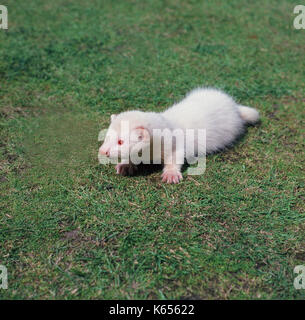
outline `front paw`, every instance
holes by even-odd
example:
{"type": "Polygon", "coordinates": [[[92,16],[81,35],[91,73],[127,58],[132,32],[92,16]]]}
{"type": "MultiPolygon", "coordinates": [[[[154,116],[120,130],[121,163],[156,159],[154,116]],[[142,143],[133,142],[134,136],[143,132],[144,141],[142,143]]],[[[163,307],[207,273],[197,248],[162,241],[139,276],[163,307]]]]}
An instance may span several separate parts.
{"type": "Polygon", "coordinates": [[[124,176],[129,175],[134,175],[137,170],[137,167],[135,165],[129,164],[125,164],[119,163],[121,164],[117,164],[115,168],[118,175],[119,174],[124,176]]]}
{"type": "Polygon", "coordinates": [[[170,183],[174,183],[176,184],[180,182],[183,178],[181,172],[179,170],[175,169],[170,169],[172,170],[165,170],[162,175],[162,182],[170,183]]]}

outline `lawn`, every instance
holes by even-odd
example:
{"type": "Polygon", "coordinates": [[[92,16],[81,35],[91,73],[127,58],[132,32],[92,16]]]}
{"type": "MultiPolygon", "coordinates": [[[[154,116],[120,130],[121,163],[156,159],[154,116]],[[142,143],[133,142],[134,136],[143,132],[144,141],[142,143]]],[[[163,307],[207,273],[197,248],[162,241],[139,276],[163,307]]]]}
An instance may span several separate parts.
{"type": "Polygon", "coordinates": [[[293,28],[295,1],[157,0],[100,1],[62,0],[7,0],[9,29],[0,31],[0,262],[8,271],[8,290],[0,289],[1,299],[305,299],[305,290],[296,290],[293,285],[295,266],[305,264],[304,159],[305,55],[305,30],[293,28]],[[256,107],[261,112],[261,124],[248,128],[246,135],[231,148],[223,152],[208,156],[206,172],[199,176],[186,176],[179,185],[161,184],[160,171],[134,177],[116,176],[113,165],[100,165],[97,158],[99,130],[108,127],[111,114],[132,109],[161,111],[180,99],[191,89],[201,85],[222,88],[242,104],[256,107]]]}

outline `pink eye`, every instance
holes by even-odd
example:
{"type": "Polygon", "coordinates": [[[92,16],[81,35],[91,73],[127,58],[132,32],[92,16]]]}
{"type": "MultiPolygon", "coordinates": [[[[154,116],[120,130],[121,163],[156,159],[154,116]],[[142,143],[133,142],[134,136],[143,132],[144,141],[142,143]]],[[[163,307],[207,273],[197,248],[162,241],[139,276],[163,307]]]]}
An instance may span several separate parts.
{"type": "Polygon", "coordinates": [[[123,140],[119,139],[121,140],[118,140],[118,144],[121,145],[124,143],[123,140]]]}

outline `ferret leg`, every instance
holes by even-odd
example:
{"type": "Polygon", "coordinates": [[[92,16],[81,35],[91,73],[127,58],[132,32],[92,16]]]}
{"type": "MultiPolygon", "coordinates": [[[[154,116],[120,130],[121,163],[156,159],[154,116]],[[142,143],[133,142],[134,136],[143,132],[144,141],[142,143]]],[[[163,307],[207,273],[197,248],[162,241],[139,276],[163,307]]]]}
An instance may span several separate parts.
{"type": "Polygon", "coordinates": [[[171,183],[179,183],[183,178],[180,170],[181,166],[173,165],[165,165],[162,175],[162,182],[171,183]]]}
{"type": "Polygon", "coordinates": [[[171,183],[179,183],[183,178],[181,172],[181,168],[183,163],[184,157],[180,152],[180,156],[175,153],[173,153],[173,158],[171,158],[176,160],[170,162],[173,162],[168,164],[165,160],[165,163],[162,175],[162,182],[171,183]]]}
{"type": "Polygon", "coordinates": [[[134,175],[137,170],[138,170],[137,166],[127,161],[124,161],[124,159],[121,163],[117,164],[115,168],[118,175],[119,174],[124,176],[129,175],[134,175]]]}

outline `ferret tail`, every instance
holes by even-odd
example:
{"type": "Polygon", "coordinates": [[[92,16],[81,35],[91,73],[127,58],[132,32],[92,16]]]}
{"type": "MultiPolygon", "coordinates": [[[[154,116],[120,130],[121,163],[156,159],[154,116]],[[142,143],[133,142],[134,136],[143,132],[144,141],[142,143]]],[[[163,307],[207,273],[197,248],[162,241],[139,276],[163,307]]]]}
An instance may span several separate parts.
{"type": "Polygon", "coordinates": [[[241,118],[246,122],[250,124],[255,124],[259,119],[259,112],[255,109],[250,107],[244,106],[239,105],[238,108],[241,118]]]}

